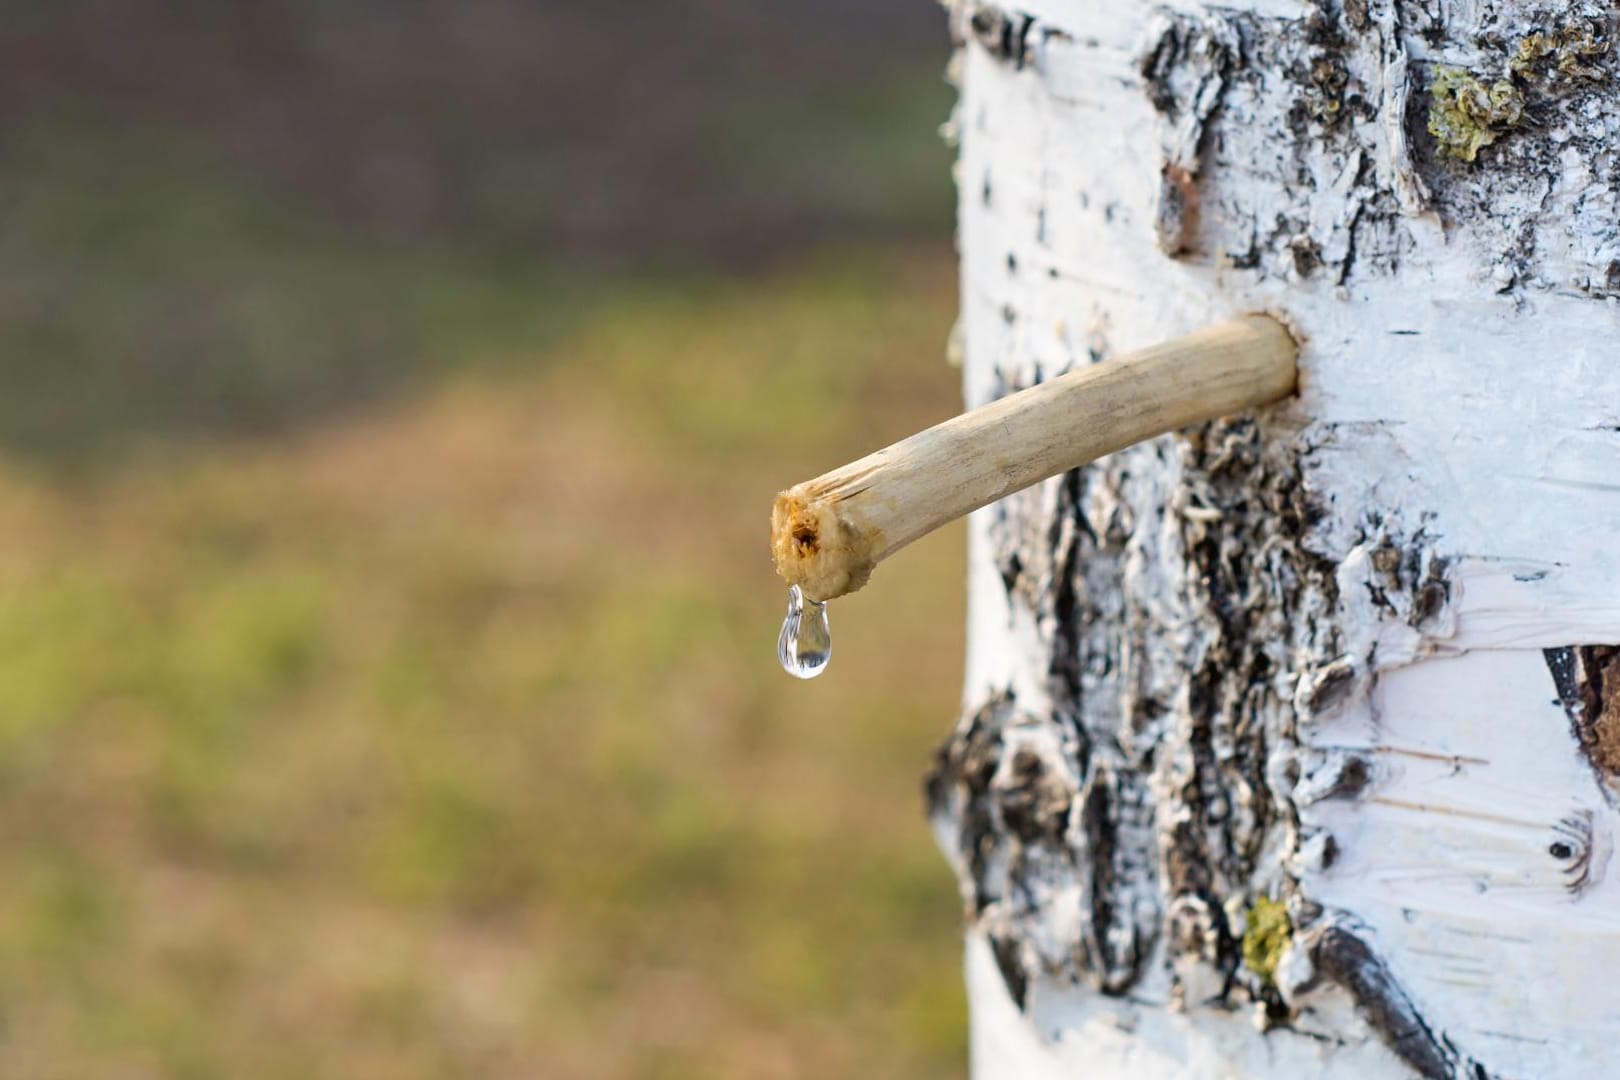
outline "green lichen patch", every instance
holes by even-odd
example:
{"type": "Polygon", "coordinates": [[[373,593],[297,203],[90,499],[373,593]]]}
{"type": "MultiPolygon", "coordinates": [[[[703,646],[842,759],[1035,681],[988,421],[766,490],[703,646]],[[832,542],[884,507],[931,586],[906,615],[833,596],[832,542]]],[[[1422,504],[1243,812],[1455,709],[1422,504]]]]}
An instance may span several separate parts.
{"type": "Polygon", "coordinates": [[[1524,109],[1523,95],[1511,80],[1498,80],[1488,85],[1462,68],[1438,67],[1430,90],[1431,98],[1428,131],[1436,137],[1441,154],[1468,162],[1474,162],[1480,149],[1496,141],[1499,136],[1521,122],[1524,109]]]}
{"type": "Polygon", "coordinates": [[[1480,150],[1520,125],[1525,118],[1527,92],[1543,98],[1567,92],[1573,83],[1603,78],[1598,62],[1610,52],[1610,41],[1602,24],[1579,22],[1525,35],[1507,58],[1506,78],[1494,79],[1455,67],[1437,66],[1430,90],[1429,132],[1436,138],[1440,155],[1474,163],[1480,150]]]}
{"type": "Polygon", "coordinates": [[[1245,930],[1242,940],[1242,955],[1244,964],[1268,986],[1275,985],[1276,971],[1282,955],[1291,941],[1291,926],[1285,905],[1279,901],[1261,897],[1250,907],[1245,918],[1245,930]]]}
{"type": "Polygon", "coordinates": [[[1550,31],[1533,33],[1523,38],[1509,63],[1512,74],[1519,79],[1595,79],[1602,76],[1594,64],[1609,51],[1609,43],[1603,35],[1601,24],[1575,24],[1550,31]]]}

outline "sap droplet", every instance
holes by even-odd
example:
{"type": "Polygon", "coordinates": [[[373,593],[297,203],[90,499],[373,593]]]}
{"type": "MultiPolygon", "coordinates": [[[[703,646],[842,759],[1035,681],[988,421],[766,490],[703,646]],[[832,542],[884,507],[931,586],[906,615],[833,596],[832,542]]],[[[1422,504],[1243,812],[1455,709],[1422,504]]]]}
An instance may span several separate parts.
{"type": "Polygon", "coordinates": [[[830,631],[825,602],[805,599],[799,587],[793,584],[790,588],[787,612],[778,641],[778,656],[783,669],[789,674],[801,679],[810,679],[820,674],[829,663],[831,648],[830,631]]]}

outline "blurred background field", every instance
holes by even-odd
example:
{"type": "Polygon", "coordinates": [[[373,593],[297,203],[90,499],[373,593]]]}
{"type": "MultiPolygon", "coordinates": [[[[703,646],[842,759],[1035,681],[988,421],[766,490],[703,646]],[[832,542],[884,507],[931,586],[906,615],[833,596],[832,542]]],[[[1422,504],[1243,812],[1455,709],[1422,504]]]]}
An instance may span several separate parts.
{"type": "Polygon", "coordinates": [[[961,654],[960,533],[933,537],[834,610],[835,660],[822,680],[797,684],[774,666],[783,595],[764,546],[773,491],[955,411],[958,387],[942,356],[955,300],[948,154],[933,131],[949,107],[941,16],[927,0],[657,4],[624,0],[258,0],[187,6],[155,0],[0,0],[0,830],[0,1073],[8,1077],[937,1077],[963,1072],[957,895],[923,821],[917,778],[956,713],[961,654]]]}

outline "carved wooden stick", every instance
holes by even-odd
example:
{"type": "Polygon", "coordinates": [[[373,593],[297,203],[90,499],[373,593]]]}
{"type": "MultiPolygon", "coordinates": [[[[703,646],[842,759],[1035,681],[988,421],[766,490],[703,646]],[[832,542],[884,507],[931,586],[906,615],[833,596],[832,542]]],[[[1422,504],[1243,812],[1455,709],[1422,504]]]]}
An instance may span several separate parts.
{"type": "Polygon", "coordinates": [[[772,515],[772,547],[778,573],[812,599],[825,601],[861,588],[880,560],[936,528],[1004,496],[1142,440],[1205,420],[1289,396],[1295,387],[1297,344],[1285,328],[1269,315],[1250,315],[1056,378],[969,411],[777,495],[772,515]]]}

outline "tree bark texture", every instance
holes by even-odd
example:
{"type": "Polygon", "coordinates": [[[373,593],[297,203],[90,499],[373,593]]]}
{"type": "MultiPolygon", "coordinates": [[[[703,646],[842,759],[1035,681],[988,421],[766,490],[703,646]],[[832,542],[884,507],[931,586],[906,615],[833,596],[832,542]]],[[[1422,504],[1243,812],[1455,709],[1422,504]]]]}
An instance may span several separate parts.
{"type": "Polygon", "coordinates": [[[929,779],[930,812],[964,891],[977,1076],[1597,1077],[1620,1071],[1620,882],[1610,870],[1620,788],[1620,77],[1614,5],[1520,0],[1236,0],[1223,6],[1126,0],[1030,0],[1015,8],[959,1],[950,12],[957,54],[963,377],[969,405],[1250,310],[1278,313],[1302,339],[1300,395],[1291,403],[1147,442],[988,507],[972,518],[967,704],[929,779]]]}

